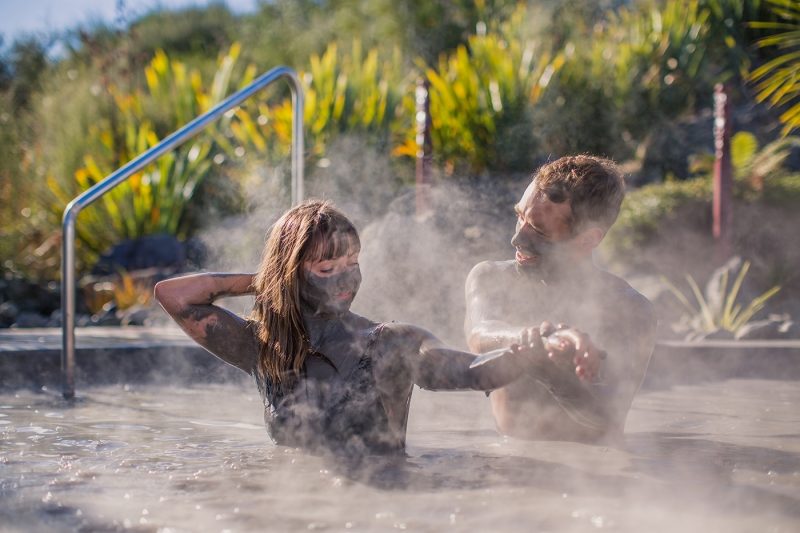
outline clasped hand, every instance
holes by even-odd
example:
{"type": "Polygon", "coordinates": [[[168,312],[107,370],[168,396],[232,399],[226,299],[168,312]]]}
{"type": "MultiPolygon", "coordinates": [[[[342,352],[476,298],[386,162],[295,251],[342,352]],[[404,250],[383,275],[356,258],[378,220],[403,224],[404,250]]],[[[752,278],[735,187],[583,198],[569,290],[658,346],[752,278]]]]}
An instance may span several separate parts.
{"type": "Polygon", "coordinates": [[[606,357],[606,353],[595,345],[586,333],[563,324],[555,326],[549,322],[545,321],[538,327],[524,328],[520,334],[520,342],[512,345],[511,350],[522,355],[529,355],[538,360],[546,357],[549,362],[563,369],[572,372],[582,381],[591,383],[598,380],[602,362],[606,357]]]}

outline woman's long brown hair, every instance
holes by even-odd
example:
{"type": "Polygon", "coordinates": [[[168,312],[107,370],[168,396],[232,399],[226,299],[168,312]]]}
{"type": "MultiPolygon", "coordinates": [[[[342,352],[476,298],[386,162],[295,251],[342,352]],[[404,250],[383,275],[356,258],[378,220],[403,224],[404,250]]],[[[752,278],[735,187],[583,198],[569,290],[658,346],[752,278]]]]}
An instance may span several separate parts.
{"type": "Polygon", "coordinates": [[[359,249],[360,243],[356,229],[346,216],[332,206],[329,202],[309,200],[289,210],[272,226],[254,283],[256,295],[254,308],[251,318],[256,325],[258,338],[261,342],[258,366],[260,377],[270,380],[278,389],[293,385],[300,374],[310,347],[301,312],[300,301],[300,285],[303,281],[303,262],[333,259],[359,249]]]}

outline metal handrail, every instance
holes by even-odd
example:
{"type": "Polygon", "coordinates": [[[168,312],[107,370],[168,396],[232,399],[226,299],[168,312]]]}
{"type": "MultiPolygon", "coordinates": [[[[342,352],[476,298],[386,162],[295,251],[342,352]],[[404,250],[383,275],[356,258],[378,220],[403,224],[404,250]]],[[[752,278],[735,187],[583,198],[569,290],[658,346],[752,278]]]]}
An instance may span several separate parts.
{"type": "Polygon", "coordinates": [[[62,381],[62,392],[65,399],[72,399],[75,394],[74,374],[75,360],[75,223],[79,212],[157,158],[182,144],[231,109],[237,106],[278,79],[287,78],[291,91],[293,112],[292,125],[291,194],[292,204],[296,206],[304,197],[303,166],[303,125],[304,103],[302,87],[295,71],[287,67],[276,67],[259,77],[246,87],[228,98],[204,114],[199,116],[93,186],[71,201],[65,208],[62,224],[62,314],[62,355],[61,359],[62,381]]]}

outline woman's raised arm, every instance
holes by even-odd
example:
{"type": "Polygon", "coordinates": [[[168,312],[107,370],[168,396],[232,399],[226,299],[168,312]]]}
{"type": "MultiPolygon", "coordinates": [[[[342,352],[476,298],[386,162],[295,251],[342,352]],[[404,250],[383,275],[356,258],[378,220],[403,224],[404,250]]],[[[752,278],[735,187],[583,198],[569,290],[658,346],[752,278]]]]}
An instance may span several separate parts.
{"type": "Polygon", "coordinates": [[[251,374],[254,370],[258,355],[258,345],[252,324],[228,310],[213,304],[220,297],[248,295],[253,293],[253,274],[202,273],[183,276],[162,281],[156,284],[154,291],[156,298],[164,309],[191,338],[210,352],[224,361],[251,374]]]}

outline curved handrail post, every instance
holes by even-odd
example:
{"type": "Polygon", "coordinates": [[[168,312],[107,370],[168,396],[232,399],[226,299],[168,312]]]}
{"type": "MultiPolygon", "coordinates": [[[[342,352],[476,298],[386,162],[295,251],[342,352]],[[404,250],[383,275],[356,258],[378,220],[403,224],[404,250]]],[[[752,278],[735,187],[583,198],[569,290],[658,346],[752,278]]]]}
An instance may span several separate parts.
{"type": "Polygon", "coordinates": [[[291,201],[293,206],[299,204],[303,199],[305,195],[304,190],[304,129],[303,125],[304,119],[304,94],[299,80],[296,75],[293,76],[292,99],[293,110],[292,131],[292,153],[291,172],[292,182],[291,186],[292,196],[291,201]]]}
{"type": "Polygon", "coordinates": [[[171,134],[156,145],[138,156],[75,198],[66,206],[62,221],[62,278],[61,291],[62,345],[61,363],[62,377],[62,394],[65,399],[72,399],[75,394],[75,316],[76,292],[75,267],[75,226],[79,212],[157,158],[179,146],[198,133],[225,113],[243,102],[278,79],[286,78],[290,85],[293,109],[292,127],[291,198],[293,206],[302,201],[304,194],[304,135],[303,130],[304,100],[302,86],[295,71],[287,67],[276,67],[259,77],[250,84],[171,134]]]}

